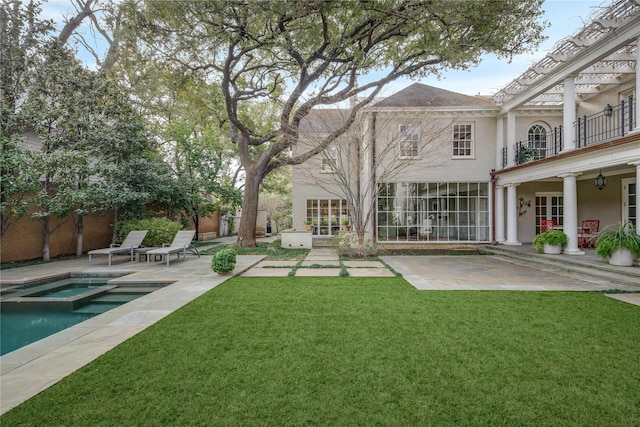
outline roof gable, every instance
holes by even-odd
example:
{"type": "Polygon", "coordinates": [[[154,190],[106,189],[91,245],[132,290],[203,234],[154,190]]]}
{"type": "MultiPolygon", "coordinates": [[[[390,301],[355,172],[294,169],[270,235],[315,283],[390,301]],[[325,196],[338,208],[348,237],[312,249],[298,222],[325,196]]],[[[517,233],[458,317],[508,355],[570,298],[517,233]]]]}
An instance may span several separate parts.
{"type": "Polygon", "coordinates": [[[414,83],[406,88],[394,94],[375,104],[375,107],[450,107],[491,106],[496,104],[491,100],[477,96],[470,96],[418,83],[414,83]]]}

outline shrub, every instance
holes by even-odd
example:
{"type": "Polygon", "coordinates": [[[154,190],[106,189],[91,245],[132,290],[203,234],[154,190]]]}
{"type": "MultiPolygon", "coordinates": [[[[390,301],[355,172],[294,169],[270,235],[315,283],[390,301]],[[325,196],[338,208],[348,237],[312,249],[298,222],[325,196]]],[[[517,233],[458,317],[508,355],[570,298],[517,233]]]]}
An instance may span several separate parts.
{"type": "Polygon", "coordinates": [[[555,246],[559,244],[563,246],[563,247],[567,245],[568,241],[568,237],[563,231],[559,230],[548,230],[541,233],[536,236],[533,242],[535,248],[538,253],[543,253],[545,243],[552,246],[555,246]]]}
{"type": "Polygon", "coordinates": [[[356,232],[342,232],[332,238],[332,246],[339,256],[358,258],[363,258],[373,256],[375,256],[376,252],[373,246],[371,239],[365,239],[361,247],[358,241],[358,236],[356,232]]]}
{"type": "Polygon", "coordinates": [[[231,272],[235,268],[236,260],[236,250],[229,248],[224,248],[215,253],[213,257],[211,266],[213,271],[217,273],[224,273],[231,272]]]}
{"type": "Polygon", "coordinates": [[[616,249],[625,248],[631,251],[636,257],[640,256],[640,235],[636,232],[635,227],[630,221],[625,223],[618,223],[617,228],[608,227],[599,233],[597,242],[596,251],[604,260],[610,257],[616,249]]]}
{"type": "Polygon", "coordinates": [[[133,230],[148,230],[142,245],[149,247],[160,247],[164,244],[168,244],[172,242],[177,232],[183,228],[182,224],[163,217],[164,218],[150,218],[135,220],[128,220],[121,225],[120,243],[129,232],[133,230]]]}

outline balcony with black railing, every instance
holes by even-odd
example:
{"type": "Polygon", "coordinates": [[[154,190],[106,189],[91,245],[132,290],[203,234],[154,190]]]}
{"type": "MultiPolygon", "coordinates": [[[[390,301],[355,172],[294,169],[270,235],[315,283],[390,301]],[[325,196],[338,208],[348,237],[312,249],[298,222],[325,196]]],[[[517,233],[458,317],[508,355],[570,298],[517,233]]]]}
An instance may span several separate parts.
{"type": "Polygon", "coordinates": [[[603,111],[592,115],[579,117],[574,124],[577,148],[584,147],[608,141],[615,138],[620,138],[631,132],[634,128],[634,111],[635,105],[633,97],[631,95],[627,101],[622,100],[620,104],[615,106],[607,105],[603,111]]]}
{"type": "MultiPolygon", "coordinates": [[[[574,122],[575,138],[575,148],[581,148],[599,144],[623,137],[632,131],[635,126],[635,101],[631,95],[628,100],[623,100],[620,104],[615,106],[607,105],[603,111],[590,115],[581,116],[574,122]]],[[[534,140],[515,142],[513,149],[515,166],[546,158],[559,154],[564,146],[562,138],[562,125],[553,129],[549,135],[543,140],[539,138],[534,140]]],[[[502,150],[502,168],[507,167],[507,159],[506,146],[502,150]]]]}

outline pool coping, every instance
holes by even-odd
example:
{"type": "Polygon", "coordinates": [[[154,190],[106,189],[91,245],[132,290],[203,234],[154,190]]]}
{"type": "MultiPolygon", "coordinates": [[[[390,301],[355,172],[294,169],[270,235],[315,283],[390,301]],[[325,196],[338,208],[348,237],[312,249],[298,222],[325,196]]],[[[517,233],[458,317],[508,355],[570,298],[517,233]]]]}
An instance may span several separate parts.
{"type": "MultiPolygon", "coordinates": [[[[73,273],[107,274],[122,271],[128,272],[126,283],[172,281],[172,283],[123,305],[0,357],[0,415],[54,384],[113,348],[233,276],[216,275],[210,268],[210,257],[200,257],[172,263],[169,267],[155,263],[150,265],[128,262],[110,266],[99,265],[87,266],[85,260],[63,261],[48,265],[56,270],[66,270],[73,273]]],[[[38,280],[43,277],[60,275],[60,271],[46,271],[46,267],[38,268],[26,268],[9,270],[2,276],[8,276],[6,283],[15,283],[17,277],[22,277],[24,281],[38,280]]],[[[253,255],[238,256],[234,275],[239,274],[262,260],[265,256],[253,255]]]]}

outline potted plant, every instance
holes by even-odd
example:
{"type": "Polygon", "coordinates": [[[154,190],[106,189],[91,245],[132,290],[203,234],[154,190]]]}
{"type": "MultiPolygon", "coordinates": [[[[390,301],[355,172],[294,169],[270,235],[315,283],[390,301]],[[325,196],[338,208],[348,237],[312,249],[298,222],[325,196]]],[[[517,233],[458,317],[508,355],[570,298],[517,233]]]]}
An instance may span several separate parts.
{"type": "Polygon", "coordinates": [[[211,266],[213,271],[219,274],[227,274],[232,272],[235,267],[236,261],[236,250],[229,248],[223,248],[215,253],[213,257],[211,266]]]}
{"type": "Polygon", "coordinates": [[[541,233],[536,236],[533,242],[534,247],[538,253],[553,254],[560,254],[563,247],[567,245],[568,241],[567,235],[562,230],[548,230],[541,233]]]}
{"type": "Polygon", "coordinates": [[[351,225],[350,226],[350,221],[348,217],[344,217],[342,220],[342,230],[345,231],[350,231],[351,225]]]}
{"type": "Polygon", "coordinates": [[[619,266],[633,266],[634,258],[640,256],[640,236],[631,222],[625,223],[619,223],[616,228],[609,226],[599,233],[596,248],[596,252],[604,259],[608,259],[609,264],[619,266]]]}

